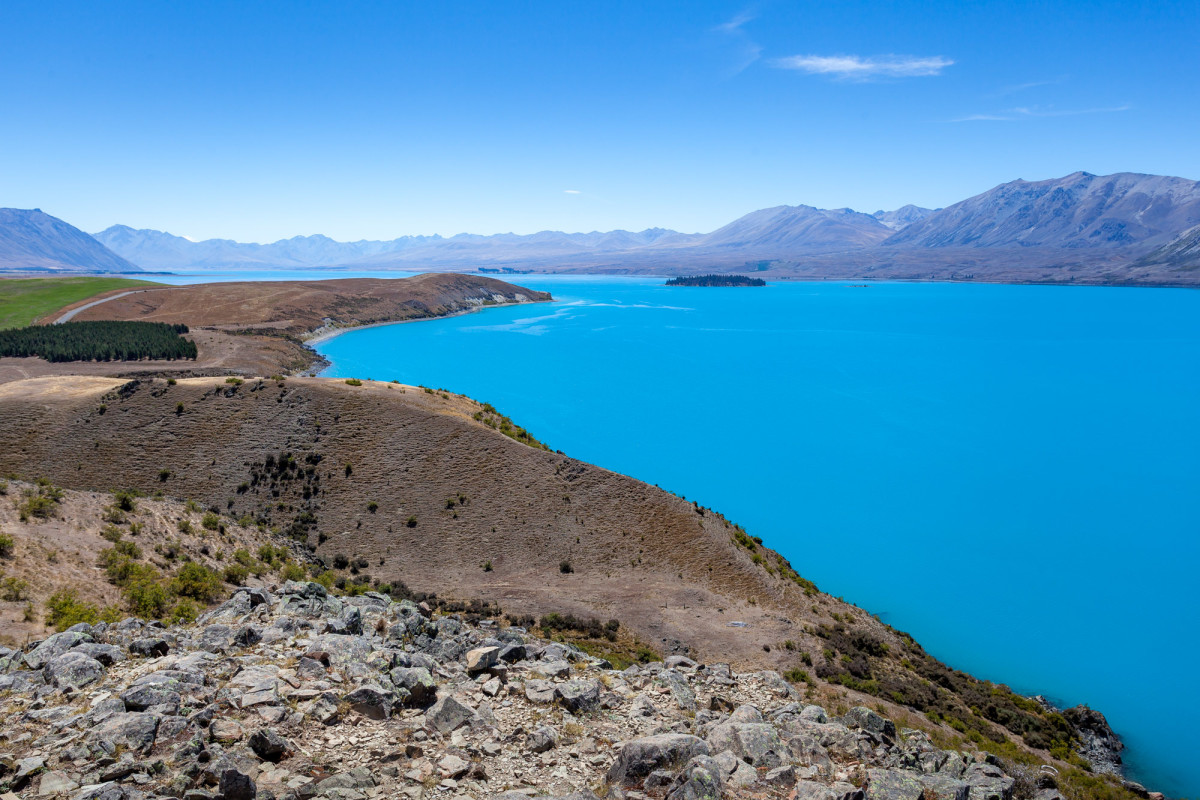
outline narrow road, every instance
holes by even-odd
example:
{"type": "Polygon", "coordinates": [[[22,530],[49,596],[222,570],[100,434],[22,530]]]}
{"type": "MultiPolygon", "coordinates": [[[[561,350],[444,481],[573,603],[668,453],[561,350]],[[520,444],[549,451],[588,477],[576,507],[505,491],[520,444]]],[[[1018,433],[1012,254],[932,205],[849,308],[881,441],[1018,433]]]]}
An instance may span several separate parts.
{"type": "Polygon", "coordinates": [[[147,291],[149,290],[135,290],[121,293],[86,304],[67,312],[57,319],[53,324],[60,324],[69,321],[78,314],[83,311],[103,303],[133,294],[147,291]]]}

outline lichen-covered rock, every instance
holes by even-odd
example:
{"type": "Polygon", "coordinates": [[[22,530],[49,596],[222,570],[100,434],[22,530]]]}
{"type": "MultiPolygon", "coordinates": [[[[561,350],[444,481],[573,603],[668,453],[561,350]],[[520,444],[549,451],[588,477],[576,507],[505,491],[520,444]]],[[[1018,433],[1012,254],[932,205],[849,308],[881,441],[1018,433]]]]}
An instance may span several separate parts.
{"type": "Polygon", "coordinates": [[[254,780],[247,774],[236,768],[227,768],[221,772],[219,780],[219,790],[222,800],[255,800],[257,793],[257,788],[254,780]]]}
{"type": "Polygon", "coordinates": [[[425,706],[435,702],[437,695],[437,687],[436,682],[428,669],[421,667],[396,667],[391,670],[389,674],[392,684],[406,692],[406,702],[411,705],[420,706],[425,706]]]}
{"type": "Polygon", "coordinates": [[[970,800],[1012,800],[1015,780],[1005,775],[999,767],[986,763],[977,763],[970,766],[964,774],[963,779],[970,787],[970,800]]]}
{"type": "Polygon", "coordinates": [[[94,682],[104,674],[106,668],[97,660],[76,650],[70,650],[50,659],[44,668],[48,681],[58,688],[75,690],[94,682]]]}
{"type": "Polygon", "coordinates": [[[345,695],[344,700],[352,709],[363,715],[372,719],[385,719],[391,716],[393,701],[393,695],[376,685],[364,685],[345,695]]]}
{"type": "Polygon", "coordinates": [[[475,710],[454,696],[448,696],[439,699],[428,711],[426,715],[428,725],[439,733],[447,734],[479,719],[478,715],[475,710]]]}
{"type": "MultiPolygon", "coordinates": [[[[99,743],[106,743],[132,751],[141,752],[147,751],[154,742],[160,718],[157,714],[142,712],[125,712],[114,714],[89,731],[89,738],[99,743]]],[[[102,749],[107,749],[101,744],[102,749]]]]}
{"type": "Polygon", "coordinates": [[[882,769],[870,769],[864,789],[866,800],[924,800],[924,786],[916,774],[882,769]]]}
{"type": "Polygon", "coordinates": [[[53,658],[63,654],[80,644],[94,642],[90,635],[77,631],[66,631],[49,636],[25,655],[25,660],[30,669],[36,670],[41,669],[53,658]]]}
{"type": "Polygon", "coordinates": [[[693,758],[686,764],[672,783],[666,795],[667,800],[719,800],[723,795],[721,769],[710,756],[700,755],[693,758]]]}
{"type": "Polygon", "coordinates": [[[260,728],[251,735],[248,741],[249,746],[258,757],[269,762],[279,762],[289,749],[288,741],[269,728],[260,728]]]}
{"type": "Polygon", "coordinates": [[[715,726],[708,735],[707,742],[712,752],[731,751],[740,759],[756,767],[774,768],[781,765],[788,751],[775,728],[767,723],[753,723],[727,722],[715,726]]]}
{"type": "Polygon", "coordinates": [[[574,714],[595,710],[599,707],[601,687],[599,681],[593,680],[571,680],[555,686],[556,696],[562,706],[574,714]]]}
{"type": "Polygon", "coordinates": [[[630,741],[625,744],[607,774],[607,779],[610,783],[623,785],[643,778],[656,769],[675,767],[685,763],[697,755],[710,755],[709,745],[699,737],[683,734],[659,734],[630,741]]]}
{"type": "Polygon", "coordinates": [[[892,739],[896,738],[895,724],[868,708],[860,706],[850,709],[842,719],[847,728],[863,730],[867,732],[892,739]]]}
{"type": "Polygon", "coordinates": [[[543,753],[555,747],[559,740],[558,734],[552,727],[542,725],[530,735],[528,741],[528,746],[531,751],[535,753],[543,753]]]}

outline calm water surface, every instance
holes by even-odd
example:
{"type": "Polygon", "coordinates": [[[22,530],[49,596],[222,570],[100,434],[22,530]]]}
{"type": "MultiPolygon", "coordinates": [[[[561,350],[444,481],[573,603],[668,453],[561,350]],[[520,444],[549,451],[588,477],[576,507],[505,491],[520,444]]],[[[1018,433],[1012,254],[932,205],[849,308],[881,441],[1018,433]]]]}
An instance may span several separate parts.
{"type": "Polygon", "coordinates": [[[385,379],[442,387],[492,403],[556,449],[674,491],[724,512],[784,554],[807,577],[915,635],[935,656],[984,678],[1102,710],[1127,743],[1132,775],[1169,794],[1200,796],[1200,771],[1195,767],[1198,663],[1196,569],[1200,559],[1200,293],[1179,290],[931,284],[780,284],[761,289],[666,288],[656,279],[517,276],[516,281],[555,293],[555,304],[497,309],[450,319],[358,330],[325,342],[318,348],[334,363],[325,375],[385,379]]]}

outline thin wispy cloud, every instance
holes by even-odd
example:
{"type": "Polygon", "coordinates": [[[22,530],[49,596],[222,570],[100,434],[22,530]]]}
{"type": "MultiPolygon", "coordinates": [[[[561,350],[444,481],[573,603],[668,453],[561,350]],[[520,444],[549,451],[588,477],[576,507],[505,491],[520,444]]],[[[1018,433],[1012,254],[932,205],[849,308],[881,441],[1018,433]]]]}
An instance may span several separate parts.
{"type": "Polygon", "coordinates": [[[1017,107],[997,113],[972,114],[947,121],[952,123],[966,122],[1015,121],[1038,118],[1066,117],[1096,114],[1117,113],[1129,110],[1133,107],[1129,105],[1073,109],[1060,109],[1037,107],[1017,107]]]}
{"type": "Polygon", "coordinates": [[[868,81],[883,78],[924,77],[940,75],[943,70],[954,64],[953,60],[941,56],[925,57],[890,55],[865,57],[854,55],[823,56],[819,55],[796,55],[773,60],[772,65],[778,68],[793,70],[847,80],[868,81]]]}
{"type": "Polygon", "coordinates": [[[755,19],[757,15],[749,10],[741,12],[728,21],[710,29],[721,38],[728,40],[736,46],[735,62],[730,74],[735,75],[741,72],[760,59],[763,48],[755,42],[743,27],[755,19]]]}
{"type": "Polygon", "coordinates": [[[563,190],[565,194],[574,195],[579,195],[583,193],[580,190],[568,189],[567,190],[563,190]]]}
{"type": "Polygon", "coordinates": [[[756,15],[747,10],[740,13],[727,22],[715,26],[713,30],[724,33],[734,33],[739,31],[747,23],[755,19],[756,15]]]}
{"type": "Polygon", "coordinates": [[[1046,86],[1058,85],[1064,83],[1066,79],[1065,75],[1053,79],[1033,81],[1002,87],[987,97],[998,98],[1007,96],[1046,86]]]}

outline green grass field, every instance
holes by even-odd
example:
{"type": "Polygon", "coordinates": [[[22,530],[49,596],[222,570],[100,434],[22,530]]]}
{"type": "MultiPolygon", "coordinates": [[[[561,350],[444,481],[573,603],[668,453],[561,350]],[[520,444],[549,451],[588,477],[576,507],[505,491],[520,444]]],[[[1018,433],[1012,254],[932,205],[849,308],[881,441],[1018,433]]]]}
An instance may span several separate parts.
{"type": "Polygon", "coordinates": [[[109,290],[160,285],[153,282],[120,278],[96,277],[57,277],[53,278],[24,278],[0,279],[0,329],[28,326],[35,320],[70,304],[109,290]]]}

